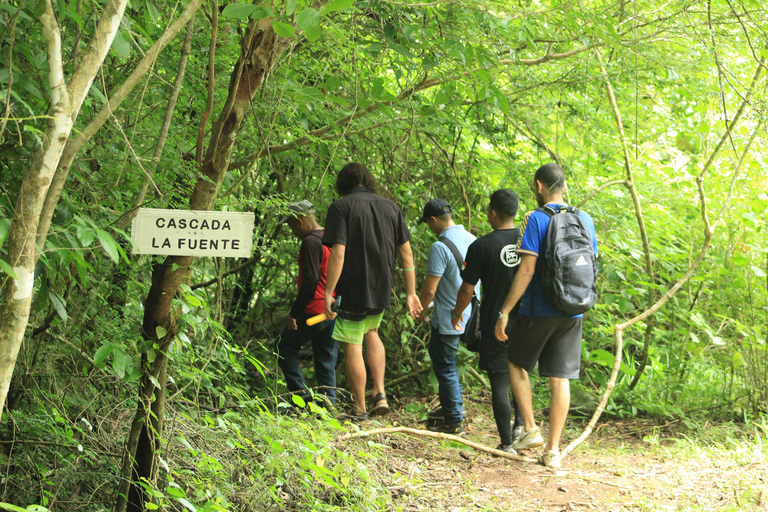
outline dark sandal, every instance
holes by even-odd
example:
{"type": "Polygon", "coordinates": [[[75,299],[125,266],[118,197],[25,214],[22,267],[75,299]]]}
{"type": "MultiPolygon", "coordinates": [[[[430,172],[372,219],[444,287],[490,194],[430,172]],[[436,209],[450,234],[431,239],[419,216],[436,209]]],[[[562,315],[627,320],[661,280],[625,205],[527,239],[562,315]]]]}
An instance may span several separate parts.
{"type": "Polygon", "coordinates": [[[337,418],[339,422],[349,421],[355,423],[360,423],[369,419],[369,414],[365,412],[356,414],[352,413],[346,413],[340,414],[337,418]]]}
{"type": "Polygon", "coordinates": [[[383,393],[379,393],[373,397],[371,411],[368,413],[372,416],[379,416],[388,414],[390,410],[388,404],[386,395],[383,393]]]}

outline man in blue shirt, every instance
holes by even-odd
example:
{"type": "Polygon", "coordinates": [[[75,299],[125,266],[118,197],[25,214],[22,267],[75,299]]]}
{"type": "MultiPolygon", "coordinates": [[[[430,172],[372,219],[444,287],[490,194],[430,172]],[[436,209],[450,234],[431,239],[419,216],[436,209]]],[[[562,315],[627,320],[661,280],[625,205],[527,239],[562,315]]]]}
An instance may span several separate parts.
{"type": "MultiPolygon", "coordinates": [[[[500,310],[495,330],[496,337],[501,340],[507,340],[505,332],[510,311],[520,301],[520,310],[513,329],[514,339],[510,340],[508,356],[510,379],[514,394],[525,423],[525,430],[513,444],[515,450],[531,448],[545,444],[533,415],[531,388],[528,376],[538,362],[540,375],[550,377],[551,396],[549,426],[549,434],[540,463],[550,467],[560,467],[559,442],[570,405],[570,379],[579,379],[582,336],[582,315],[570,317],[555,309],[545,297],[537,275],[539,255],[544,253],[550,217],[546,213],[534,210],[525,214],[516,253],[521,257],[521,263],[506,299],[500,310]]],[[[537,169],[534,180],[534,190],[539,206],[551,206],[556,209],[564,206],[565,175],[557,164],[549,163],[537,169]]],[[[580,211],[579,217],[591,235],[595,257],[598,253],[594,223],[589,215],[580,211]]]]}
{"type": "MultiPolygon", "coordinates": [[[[464,320],[460,325],[461,329],[457,331],[452,325],[452,317],[458,291],[462,283],[460,272],[463,268],[468,246],[475,241],[475,237],[453,221],[451,205],[446,201],[441,199],[432,199],[426,204],[419,223],[424,223],[440,239],[430,247],[427,263],[427,274],[420,293],[420,303],[425,306],[434,300],[434,307],[429,319],[432,329],[429,347],[429,352],[438,383],[440,403],[444,414],[443,423],[428,427],[433,431],[454,434],[459,434],[463,432],[461,387],[459,381],[456,365],[460,334],[464,331],[464,320]],[[451,248],[446,244],[453,244],[461,257],[461,268],[451,248]]],[[[463,319],[469,319],[471,312],[471,304],[462,311],[463,319]]],[[[422,312],[421,319],[427,321],[422,312]]]]}

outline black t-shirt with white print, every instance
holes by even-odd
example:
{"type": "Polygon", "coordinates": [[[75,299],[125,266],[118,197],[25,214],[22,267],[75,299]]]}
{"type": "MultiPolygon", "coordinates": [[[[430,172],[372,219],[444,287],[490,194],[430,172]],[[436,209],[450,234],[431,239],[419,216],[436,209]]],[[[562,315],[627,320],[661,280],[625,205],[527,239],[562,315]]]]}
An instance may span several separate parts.
{"type": "MultiPolygon", "coordinates": [[[[494,333],[495,325],[502,305],[509,292],[513,280],[519,267],[520,259],[516,252],[516,247],[519,236],[519,228],[496,230],[478,239],[469,246],[465,261],[466,265],[461,277],[465,283],[476,285],[479,279],[481,283],[481,312],[480,316],[481,340],[479,350],[479,365],[482,370],[497,372],[507,372],[507,342],[498,340],[494,333]]],[[[517,305],[512,313],[516,313],[517,305]]]]}

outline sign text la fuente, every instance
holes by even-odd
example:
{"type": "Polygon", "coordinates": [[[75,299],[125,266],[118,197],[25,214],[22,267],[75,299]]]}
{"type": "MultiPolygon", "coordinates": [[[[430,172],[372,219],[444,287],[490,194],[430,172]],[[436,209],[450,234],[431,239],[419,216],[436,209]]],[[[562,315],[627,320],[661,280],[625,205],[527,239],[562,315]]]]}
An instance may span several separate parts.
{"type": "Polygon", "coordinates": [[[206,211],[155,209],[141,208],[133,221],[131,237],[134,242],[134,253],[143,254],[175,255],[182,256],[250,257],[252,252],[254,217],[254,213],[206,211]]]}

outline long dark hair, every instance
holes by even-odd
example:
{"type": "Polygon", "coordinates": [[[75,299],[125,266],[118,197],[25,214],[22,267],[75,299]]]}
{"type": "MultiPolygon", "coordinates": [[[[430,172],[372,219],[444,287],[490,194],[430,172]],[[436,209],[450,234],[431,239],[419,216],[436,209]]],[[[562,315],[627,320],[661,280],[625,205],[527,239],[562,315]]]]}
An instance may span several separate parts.
{"type": "Polygon", "coordinates": [[[362,185],[371,192],[376,193],[377,183],[370,170],[362,164],[358,163],[347,163],[339,172],[336,181],[336,190],[342,196],[346,196],[357,186],[362,185]]]}

